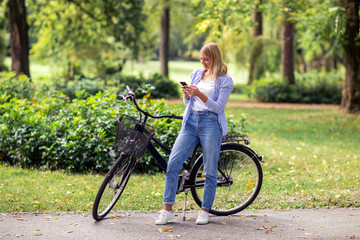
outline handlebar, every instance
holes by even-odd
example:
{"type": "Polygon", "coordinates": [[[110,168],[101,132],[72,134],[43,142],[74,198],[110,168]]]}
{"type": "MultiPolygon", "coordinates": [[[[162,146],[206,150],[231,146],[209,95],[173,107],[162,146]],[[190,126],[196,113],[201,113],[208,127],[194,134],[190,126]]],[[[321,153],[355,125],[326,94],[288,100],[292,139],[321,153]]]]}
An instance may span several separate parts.
{"type": "Polygon", "coordinates": [[[127,88],[128,94],[125,96],[120,94],[119,96],[122,97],[126,102],[129,98],[134,105],[137,110],[145,115],[146,119],[147,117],[156,118],[170,118],[179,119],[183,119],[183,117],[182,116],[178,116],[174,114],[168,115],[153,115],[146,111],[140,108],[137,103],[135,98],[135,94],[130,88],[127,84],[126,86],[126,90],[127,88]]]}

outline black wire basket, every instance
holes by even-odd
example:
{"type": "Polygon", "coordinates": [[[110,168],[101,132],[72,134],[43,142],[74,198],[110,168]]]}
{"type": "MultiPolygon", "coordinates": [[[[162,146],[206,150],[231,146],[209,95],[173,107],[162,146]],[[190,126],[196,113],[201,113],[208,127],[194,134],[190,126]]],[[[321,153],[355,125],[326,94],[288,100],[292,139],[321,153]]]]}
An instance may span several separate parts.
{"type": "Polygon", "coordinates": [[[137,118],[126,115],[122,115],[117,122],[117,128],[115,140],[113,150],[110,151],[109,155],[114,158],[117,158],[123,151],[127,155],[132,157],[137,158],[141,157],[144,153],[148,145],[150,140],[156,132],[156,128],[146,124],[143,126],[140,125],[140,121],[137,118]]]}

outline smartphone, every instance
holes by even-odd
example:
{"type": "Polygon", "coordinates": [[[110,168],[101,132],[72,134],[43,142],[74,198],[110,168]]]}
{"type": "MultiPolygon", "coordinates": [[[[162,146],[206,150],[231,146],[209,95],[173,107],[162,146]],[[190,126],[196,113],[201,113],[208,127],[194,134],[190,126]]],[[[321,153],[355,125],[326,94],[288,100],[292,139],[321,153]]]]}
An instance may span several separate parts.
{"type": "Polygon", "coordinates": [[[180,84],[183,86],[187,86],[187,83],[182,81],[180,81],[180,84]]]}

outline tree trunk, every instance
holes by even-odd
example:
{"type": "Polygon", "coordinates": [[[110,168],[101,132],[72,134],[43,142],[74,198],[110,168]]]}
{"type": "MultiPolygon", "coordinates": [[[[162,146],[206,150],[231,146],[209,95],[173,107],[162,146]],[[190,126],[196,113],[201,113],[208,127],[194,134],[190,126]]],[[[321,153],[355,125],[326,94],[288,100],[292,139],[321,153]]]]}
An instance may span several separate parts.
{"type": "Polygon", "coordinates": [[[345,33],[345,59],[346,75],[344,84],[342,92],[342,99],[340,109],[345,112],[360,112],[360,42],[359,29],[360,25],[359,12],[359,7],[360,3],[356,0],[345,0],[345,17],[347,21],[345,33]]]}
{"type": "Polygon", "coordinates": [[[26,20],[26,11],[25,0],[8,0],[9,17],[10,39],[11,56],[12,60],[12,65],[11,70],[16,72],[17,76],[22,73],[30,77],[29,62],[29,49],[28,30],[28,26],[26,20]]]}
{"type": "Polygon", "coordinates": [[[161,67],[161,72],[164,76],[168,77],[168,69],[169,49],[169,36],[170,24],[169,26],[170,20],[170,10],[168,6],[167,6],[162,9],[161,22],[161,36],[160,51],[159,51],[161,67]]]}
{"type": "Polygon", "coordinates": [[[300,70],[302,66],[302,73],[306,73],[307,72],[307,68],[305,59],[302,48],[298,48],[297,50],[297,54],[298,54],[300,61],[299,59],[300,63],[300,70]]]}
{"type": "Polygon", "coordinates": [[[287,80],[290,84],[294,84],[295,83],[294,70],[294,42],[295,28],[295,24],[296,23],[285,20],[282,29],[282,51],[281,55],[282,67],[282,74],[283,78],[287,80]]]}
{"type": "MultiPolygon", "coordinates": [[[[261,40],[258,39],[259,42],[256,42],[256,44],[253,48],[250,59],[250,63],[249,74],[248,85],[251,85],[254,79],[255,74],[256,72],[257,60],[262,51],[262,44],[261,40]]],[[[259,12],[257,8],[255,8],[253,15],[253,20],[256,26],[257,27],[253,28],[252,33],[253,37],[256,38],[262,35],[262,30],[263,32],[262,25],[262,12],[259,12]]],[[[260,4],[262,4],[262,1],[260,1],[260,4]]]]}

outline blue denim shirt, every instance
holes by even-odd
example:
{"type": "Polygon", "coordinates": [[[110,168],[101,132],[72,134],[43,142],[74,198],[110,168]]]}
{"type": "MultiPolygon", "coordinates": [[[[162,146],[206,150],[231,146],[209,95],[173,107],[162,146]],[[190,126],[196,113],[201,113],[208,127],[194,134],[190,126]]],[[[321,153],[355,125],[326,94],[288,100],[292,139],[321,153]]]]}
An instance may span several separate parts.
{"type": "MultiPolygon", "coordinates": [[[[219,81],[215,81],[214,94],[213,98],[209,98],[205,104],[209,109],[209,111],[213,112],[217,114],[220,127],[222,131],[223,136],[227,134],[228,130],[228,126],[224,110],[230,95],[233,89],[233,81],[231,77],[227,74],[226,76],[218,76],[219,81]]],[[[194,104],[194,96],[190,96],[189,100],[183,98],[186,108],[184,114],[182,123],[182,127],[184,127],[189,117],[194,104]]],[[[202,69],[197,69],[193,71],[190,77],[191,79],[191,85],[197,85],[200,81],[204,73],[205,69],[201,68],[202,69]]]]}

